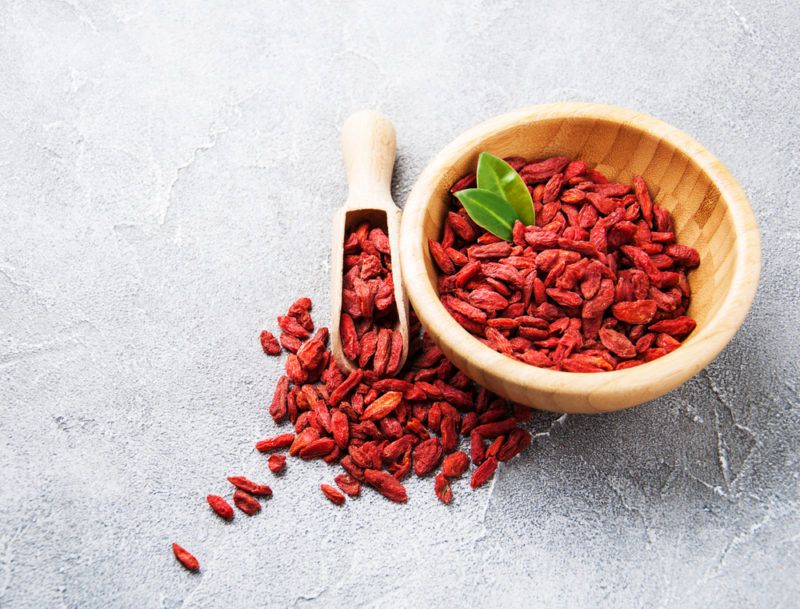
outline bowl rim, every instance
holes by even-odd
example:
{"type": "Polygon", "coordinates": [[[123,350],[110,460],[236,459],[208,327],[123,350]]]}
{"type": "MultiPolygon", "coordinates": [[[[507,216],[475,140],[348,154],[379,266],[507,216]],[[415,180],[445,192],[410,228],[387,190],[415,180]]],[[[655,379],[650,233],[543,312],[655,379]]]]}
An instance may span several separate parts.
{"type": "Polygon", "coordinates": [[[435,155],[417,179],[405,203],[401,228],[400,255],[406,291],[416,313],[424,327],[437,327],[435,342],[469,362],[468,377],[477,370],[497,387],[513,386],[520,390],[547,394],[561,405],[553,410],[566,411],[571,399],[585,402],[589,411],[606,412],[631,406],[657,397],[692,377],[713,360],[734,336],[743,322],[754,299],[759,279],[761,262],[760,238],[757,224],[746,194],[726,167],[709,151],[689,135],[654,117],[622,107],[592,103],[561,102],[522,107],[489,119],[462,133],[435,155]],[[648,133],[683,151],[705,173],[720,192],[720,198],[729,209],[735,237],[734,244],[736,255],[730,287],[715,315],[693,333],[693,342],[656,360],[628,369],[596,373],[580,373],[548,370],[517,361],[486,346],[462,328],[443,306],[427,275],[426,262],[430,258],[422,229],[433,190],[442,173],[482,140],[520,124],[571,118],[602,120],[622,124],[648,133]],[[617,398],[617,405],[608,404],[610,398],[617,398]]]}

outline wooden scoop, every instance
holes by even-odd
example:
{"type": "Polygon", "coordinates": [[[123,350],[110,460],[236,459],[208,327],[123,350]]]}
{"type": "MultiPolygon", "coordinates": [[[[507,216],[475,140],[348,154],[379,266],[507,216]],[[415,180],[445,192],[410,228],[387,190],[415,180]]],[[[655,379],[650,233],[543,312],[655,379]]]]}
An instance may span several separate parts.
{"type": "Polygon", "coordinates": [[[348,196],[342,208],[337,211],[333,220],[331,266],[331,330],[332,352],[340,369],[350,372],[357,366],[343,354],[340,331],[342,303],[343,263],[343,248],[346,230],[368,220],[372,226],[384,229],[388,236],[391,249],[391,262],[398,319],[394,329],[399,330],[403,338],[403,346],[399,370],[404,366],[409,350],[408,305],[403,288],[399,252],[399,236],[401,211],[394,203],[391,196],[391,181],[396,151],[396,136],[394,127],[388,119],[379,113],[368,111],[362,111],[350,116],[342,127],[342,149],[348,184],[348,196]]]}

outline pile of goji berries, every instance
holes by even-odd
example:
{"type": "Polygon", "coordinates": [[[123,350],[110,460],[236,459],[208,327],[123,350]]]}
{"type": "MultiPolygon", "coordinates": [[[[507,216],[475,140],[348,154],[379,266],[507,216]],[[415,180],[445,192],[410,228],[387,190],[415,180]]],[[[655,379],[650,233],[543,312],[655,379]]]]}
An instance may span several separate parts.
{"type": "MultiPolygon", "coordinates": [[[[525,226],[517,221],[513,229],[513,242],[507,242],[477,226],[453,196],[440,243],[430,239],[429,252],[441,271],[437,287],[443,304],[460,325],[494,350],[531,365],[570,372],[600,372],[629,368],[658,358],[678,348],[697,323],[685,314],[691,294],[686,272],[701,262],[697,250],[677,243],[673,219],[667,210],[652,200],[642,177],[633,176],[633,186],[612,182],[585,162],[556,157],[532,163],[516,157],[504,159],[520,176],[531,192],[536,218],[535,225],[525,226]]],[[[476,177],[468,174],[451,187],[451,193],[474,186],[476,177]]]]}
{"type": "MultiPolygon", "coordinates": [[[[493,477],[499,462],[511,460],[531,443],[531,434],[518,425],[529,420],[532,410],[497,397],[456,369],[424,333],[416,317],[411,312],[409,356],[404,367],[398,371],[403,337],[393,328],[397,319],[388,242],[383,230],[363,224],[349,232],[346,239],[343,290],[342,339],[346,356],[360,366],[346,376],[338,367],[328,347],[329,332],[325,327],[316,330],[311,315],[312,302],[300,297],[277,322],[281,332],[277,339],[270,331],[261,331],[260,340],[264,352],[275,357],[286,351],[285,374],[279,379],[268,411],[276,423],[290,423],[292,430],[257,442],[256,449],[269,455],[267,465],[274,474],[286,467],[286,454],[305,460],[320,459],[342,470],[332,476],[332,483],[319,486],[325,497],[337,506],[360,494],[363,483],[394,502],[408,501],[403,481],[412,472],[421,477],[435,474],[434,491],[441,502],[450,503],[454,497],[449,480],[462,476],[472,463],[476,466],[469,484],[476,489],[493,477]],[[459,449],[462,437],[469,437],[469,455],[459,449]]],[[[273,490],[242,477],[231,477],[234,505],[250,516],[262,509],[257,497],[270,497],[273,490]]],[[[208,495],[209,506],[223,519],[233,519],[234,509],[222,496],[208,495]]],[[[187,569],[198,570],[198,559],[176,544],[172,545],[176,557],[187,569]]]]}
{"type": "MultiPolygon", "coordinates": [[[[343,352],[360,366],[345,377],[327,348],[328,332],[325,327],[314,333],[310,300],[300,298],[278,322],[281,332],[279,340],[265,330],[261,335],[262,346],[267,354],[279,355],[281,345],[290,352],[286,361],[286,375],[279,380],[269,411],[276,423],[288,419],[295,431],[267,439],[255,445],[264,453],[288,448],[288,455],[340,464],[345,471],[333,480],[346,495],[357,496],[363,482],[393,501],[404,502],[408,498],[402,480],[413,470],[417,476],[427,476],[443,465],[436,478],[435,491],[440,500],[448,504],[453,496],[447,479],[463,475],[469,464],[469,456],[458,450],[461,435],[470,437],[471,461],[477,466],[470,483],[474,489],[492,477],[499,461],[509,460],[530,444],[530,433],[516,425],[530,418],[530,409],[508,403],[471,382],[463,373],[457,370],[421,330],[418,320],[411,314],[411,337],[408,360],[402,371],[398,370],[402,348],[402,336],[394,327],[397,317],[388,238],[382,229],[365,223],[348,232],[345,242],[341,329],[343,352]]],[[[332,502],[342,504],[346,497],[330,485],[322,485],[322,491],[332,502]]]]}

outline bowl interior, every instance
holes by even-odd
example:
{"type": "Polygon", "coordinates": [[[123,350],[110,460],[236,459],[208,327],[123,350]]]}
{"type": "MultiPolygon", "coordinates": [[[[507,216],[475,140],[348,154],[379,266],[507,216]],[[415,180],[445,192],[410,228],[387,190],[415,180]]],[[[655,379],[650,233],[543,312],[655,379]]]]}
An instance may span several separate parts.
{"type": "MultiPolygon", "coordinates": [[[[531,160],[557,156],[584,160],[605,174],[610,180],[630,184],[634,174],[642,175],[648,184],[653,200],[668,209],[674,217],[678,243],[696,248],[702,257],[700,266],[688,274],[692,297],[688,314],[697,320],[698,327],[684,343],[692,341],[706,322],[714,317],[731,285],[736,254],[734,226],[726,204],[717,187],[689,155],[673,145],[633,125],[614,122],[610,120],[576,117],[568,119],[552,119],[517,125],[488,136],[469,149],[440,175],[430,198],[428,221],[424,226],[425,238],[439,239],[451,196],[448,190],[455,181],[467,173],[474,172],[479,154],[485,150],[501,157],[521,156],[531,160]]],[[[429,280],[435,284],[437,273],[429,259],[427,266],[429,280]]]]}

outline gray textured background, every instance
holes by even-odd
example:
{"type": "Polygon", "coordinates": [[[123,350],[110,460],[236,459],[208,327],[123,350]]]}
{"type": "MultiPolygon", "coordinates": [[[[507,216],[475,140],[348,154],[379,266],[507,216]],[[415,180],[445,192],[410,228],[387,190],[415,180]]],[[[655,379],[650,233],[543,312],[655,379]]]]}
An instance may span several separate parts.
{"type": "Polygon", "coordinates": [[[447,607],[796,607],[800,605],[798,495],[798,258],[800,5],[793,0],[761,2],[546,2],[531,6],[509,2],[143,2],[4,0],[0,6],[0,607],[447,607]],[[580,99],[622,105],[650,113],[694,135],[726,163],[749,194],[761,227],[765,254],[760,290],[748,321],[728,348],[705,372],[657,402],[606,417],[536,417],[534,445],[524,456],[501,468],[494,484],[472,493],[459,481],[453,507],[437,504],[430,481],[411,481],[409,505],[395,506],[371,493],[336,510],[317,491],[331,476],[326,465],[291,462],[283,479],[273,481],[252,441],[276,431],[265,410],[280,363],[260,354],[256,334],[301,293],[315,298],[319,321],[327,322],[328,219],[345,194],[337,130],[351,110],[377,108],[395,120],[399,145],[394,194],[401,203],[426,161],[461,131],[491,116],[525,104],[580,99]],[[274,483],[275,497],[258,517],[222,524],[207,510],[205,494],[229,492],[224,477],[238,472],[274,483]],[[169,551],[174,539],[196,552],[204,568],[198,576],[181,570],[169,551]]]}

